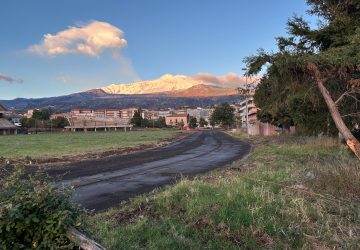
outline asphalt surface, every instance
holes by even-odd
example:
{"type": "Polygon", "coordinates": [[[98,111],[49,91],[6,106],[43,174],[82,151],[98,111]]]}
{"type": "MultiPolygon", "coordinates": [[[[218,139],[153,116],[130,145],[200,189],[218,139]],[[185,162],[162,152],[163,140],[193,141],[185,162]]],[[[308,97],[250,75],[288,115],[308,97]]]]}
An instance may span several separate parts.
{"type": "Polygon", "coordinates": [[[62,175],[62,179],[59,185],[71,185],[75,186],[74,200],[89,209],[102,210],[118,205],[122,201],[143,193],[148,192],[157,187],[174,182],[176,179],[182,176],[190,177],[217,168],[221,167],[243,157],[249,153],[251,146],[247,144],[219,131],[201,131],[193,133],[185,138],[163,147],[121,156],[114,156],[100,159],[77,162],[61,168],[46,170],[52,176],[62,175]]]}

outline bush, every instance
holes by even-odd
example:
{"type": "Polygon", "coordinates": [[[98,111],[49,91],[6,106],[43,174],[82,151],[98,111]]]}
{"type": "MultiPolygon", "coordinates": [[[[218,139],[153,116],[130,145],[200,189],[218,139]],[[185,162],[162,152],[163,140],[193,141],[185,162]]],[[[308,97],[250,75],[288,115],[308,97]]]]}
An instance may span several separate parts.
{"type": "Polygon", "coordinates": [[[53,127],[58,128],[63,128],[67,126],[70,126],[68,119],[67,119],[64,117],[58,117],[52,120],[53,127]]]}
{"type": "Polygon", "coordinates": [[[66,239],[66,232],[69,227],[78,224],[81,208],[70,200],[71,194],[71,189],[60,189],[43,173],[38,173],[24,177],[24,168],[17,167],[15,172],[11,175],[0,179],[0,249],[66,249],[75,247],[66,239]]]}

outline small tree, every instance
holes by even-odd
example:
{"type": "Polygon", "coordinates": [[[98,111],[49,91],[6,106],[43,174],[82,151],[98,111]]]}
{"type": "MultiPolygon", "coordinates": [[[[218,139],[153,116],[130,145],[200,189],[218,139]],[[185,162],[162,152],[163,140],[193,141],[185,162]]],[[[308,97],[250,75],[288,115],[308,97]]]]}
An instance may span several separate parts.
{"type": "Polygon", "coordinates": [[[130,123],[137,127],[141,127],[143,124],[142,111],[140,107],[138,110],[134,112],[133,118],[131,119],[130,123]]]}
{"type": "Polygon", "coordinates": [[[210,120],[210,124],[212,127],[213,129],[216,124],[215,121],[211,116],[210,120]]]}
{"type": "Polygon", "coordinates": [[[234,111],[236,110],[227,103],[224,103],[219,106],[217,106],[212,114],[211,119],[210,117],[210,122],[215,125],[215,124],[219,124],[223,127],[229,128],[230,127],[235,123],[235,116],[234,111]]]}
{"type": "Polygon", "coordinates": [[[54,119],[52,119],[53,128],[54,127],[59,128],[63,128],[70,125],[68,120],[64,117],[58,117],[54,119]]]}
{"type": "Polygon", "coordinates": [[[27,128],[31,128],[35,127],[35,120],[36,119],[30,118],[23,117],[23,119],[22,117],[20,121],[22,126],[22,127],[27,128]]]}
{"type": "Polygon", "coordinates": [[[199,121],[199,126],[202,127],[209,125],[208,124],[208,123],[205,119],[201,117],[199,121]]]}
{"type": "Polygon", "coordinates": [[[190,116],[189,123],[189,127],[192,128],[196,128],[197,126],[197,121],[196,117],[194,117],[190,116]]]}
{"type": "Polygon", "coordinates": [[[165,117],[159,117],[158,121],[157,119],[158,127],[161,128],[166,127],[166,124],[165,117]]]}
{"type": "Polygon", "coordinates": [[[45,109],[43,110],[34,110],[33,113],[32,118],[38,120],[49,120],[52,113],[53,113],[51,109],[45,109]]]}

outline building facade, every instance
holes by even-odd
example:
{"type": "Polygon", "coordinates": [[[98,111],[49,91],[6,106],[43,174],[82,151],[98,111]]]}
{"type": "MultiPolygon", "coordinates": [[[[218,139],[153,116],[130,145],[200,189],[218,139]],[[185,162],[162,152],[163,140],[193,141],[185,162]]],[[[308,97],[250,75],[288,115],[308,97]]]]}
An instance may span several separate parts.
{"type": "Polygon", "coordinates": [[[172,114],[174,115],[169,115],[165,117],[165,121],[167,126],[180,127],[180,126],[183,127],[188,124],[188,116],[185,114],[172,114]]]}

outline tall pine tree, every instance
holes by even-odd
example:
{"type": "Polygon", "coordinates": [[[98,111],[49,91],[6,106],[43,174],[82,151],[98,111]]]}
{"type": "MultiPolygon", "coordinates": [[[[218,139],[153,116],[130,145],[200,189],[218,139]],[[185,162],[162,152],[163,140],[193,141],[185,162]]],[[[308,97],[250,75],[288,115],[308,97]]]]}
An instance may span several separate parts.
{"type": "Polygon", "coordinates": [[[318,16],[320,24],[313,30],[307,21],[300,17],[296,16],[289,20],[287,26],[289,36],[277,38],[279,51],[275,53],[267,53],[262,50],[256,56],[252,56],[245,59],[249,67],[248,75],[259,73],[265,64],[268,70],[262,79],[254,99],[262,110],[262,116],[275,120],[277,111],[281,109],[288,111],[296,124],[311,130],[311,124],[320,124],[314,129],[328,130],[332,123],[343,136],[348,146],[360,160],[360,143],[353,135],[351,131],[359,126],[360,122],[359,106],[360,102],[360,0],[307,0],[310,14],[318,16]]]}

